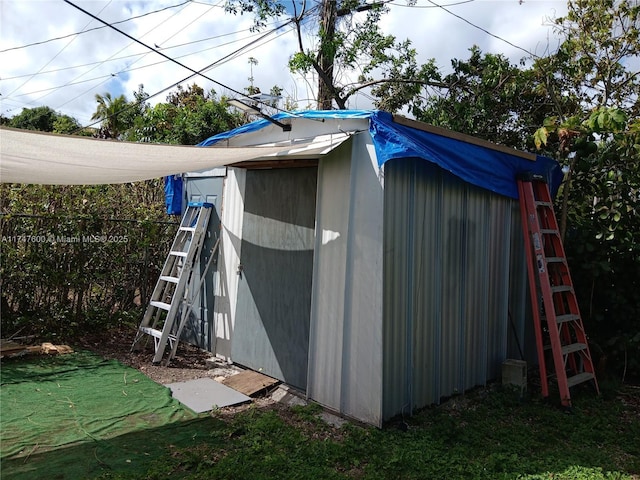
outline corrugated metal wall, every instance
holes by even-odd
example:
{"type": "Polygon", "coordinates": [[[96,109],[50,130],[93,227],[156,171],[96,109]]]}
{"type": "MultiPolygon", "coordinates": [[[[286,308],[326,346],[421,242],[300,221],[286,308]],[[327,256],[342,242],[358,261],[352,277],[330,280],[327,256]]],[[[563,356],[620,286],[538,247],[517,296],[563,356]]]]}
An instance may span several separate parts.
{"type": "MultiPolygon", "coordinates": [[[[499,376],[502,361],[507,357],[509,326],[508,318],[510,293],[526,287],[524,272],[512,267],[510,263],[524,258],[513,250],[519,248],[512,235],[516,202],[465,183],[442,169],[422,160],[403,159],[389,162],[385,165],[384,282],[383,352],[384,419],[399,414],[409,414],[416,408],[439,402],[440,398],[460,392],[499,376]]],[[[514,321],[522,323],[524,319],[518,314],[514,321]]]]}
{"type": "Polygon", "coordinates": [[[319,161],[316,218],[316,237],[309,346],[309,367],[307,395],[319,403],[344,414],[378,426],[382,420],[382,269],[383,189],[370,135],[366,132],[355,136],[319,161]]]}

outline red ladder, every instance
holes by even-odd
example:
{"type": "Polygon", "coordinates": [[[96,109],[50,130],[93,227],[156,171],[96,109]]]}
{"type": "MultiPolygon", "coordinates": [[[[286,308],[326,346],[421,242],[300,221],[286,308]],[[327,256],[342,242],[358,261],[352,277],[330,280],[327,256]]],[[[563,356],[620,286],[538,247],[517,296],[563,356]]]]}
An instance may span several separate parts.
{"type": "Polygon", "coordinates": [[[567,408],[571,407],[570,387],[582,383],[592,381],[595,389],[599,393],[594,367],[573,286],[548,186],[540,175],[524,174],[517,179],[528,269],[530,291],[543,397],[549,397],[546,352],[551,349],[553,364],[560,395],[561,404],[567,408]]]}

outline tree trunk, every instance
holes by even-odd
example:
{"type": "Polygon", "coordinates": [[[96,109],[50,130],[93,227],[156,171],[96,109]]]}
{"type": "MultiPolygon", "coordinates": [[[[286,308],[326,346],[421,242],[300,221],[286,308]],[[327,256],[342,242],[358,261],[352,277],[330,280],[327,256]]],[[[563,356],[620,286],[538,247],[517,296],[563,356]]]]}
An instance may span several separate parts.
{"type": "Polygon", "coordinates": [[[323,110],[331,110],[333,101],[333,73],[335,54],[335,48],[333,44],[337,14],[336,0],[323,0],[320,24],[320,45],[318,63],[321,69],[325,73],[325,78],[319,77],[318,94],[318,109],[323,110]]]}

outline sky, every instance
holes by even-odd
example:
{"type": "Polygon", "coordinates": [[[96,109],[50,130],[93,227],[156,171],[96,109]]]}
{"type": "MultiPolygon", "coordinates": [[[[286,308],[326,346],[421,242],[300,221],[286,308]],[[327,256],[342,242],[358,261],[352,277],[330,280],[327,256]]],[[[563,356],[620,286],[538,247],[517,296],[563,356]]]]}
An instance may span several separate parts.
{"type": "MultiPolygon", "coordinates": [[[[266,93],[275,85],[283,89],[283,97],[296,101],[299,109],[314,105],[317,80],[290,73],[286,64],[297,48],[297,38],[292,26],[281,26],[285,19],[271,23],[260,32],[251,31],[252,17],[224,13],[224,0],[70,0],[73,5],[61,0],[0,0],[0,114],[10,118],[25,109],[46,105],[61,114],[71,115],[86,127],[96,109],[96,94],[124,95],[131,101],[140,84],[148,94],[155,95],[149,103],[165,102],[168,93],[182,80],[184,86],[195,83],[207,90],[214,89],[219,96],[237,97],[252,83],[266,93]],[[206,67],[205,77],[190,75],[206,67]],[[100,20],[112,24],[126,35],[104,25],[100,20]],[[139,40],[160,54],[134,41],[139,40]]],[[[454,58],[467,60],[470,46],[478,45],[484,53],[502,53],[515,64],[529,52],[540,55],[556,50],[559,40],[550,27],[551,19],[566,14],[566,0],[393,0],[380,24],[384,33],[411,40],[421,63],[433,58],[445,72],[454,58]]],[[[372,108],[371,98],[365,94],[352,97],[348,108],[359,109],[372,108]]],[[[307,49],[315,42],[315,28],[310,24],[304,31],[303,40],[307,49]]]]}

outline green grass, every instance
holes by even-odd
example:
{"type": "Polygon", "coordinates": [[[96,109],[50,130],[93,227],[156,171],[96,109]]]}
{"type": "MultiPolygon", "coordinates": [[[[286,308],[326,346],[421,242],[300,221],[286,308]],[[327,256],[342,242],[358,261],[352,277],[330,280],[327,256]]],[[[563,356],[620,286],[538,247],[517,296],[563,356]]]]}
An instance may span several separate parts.
{"type": "MultiPolygon", "coordinates": [[[[427,409],[402,422],[393,422],[381,429],[348,424],[338,429],[328,425],[318,418],[319,406],[261,409],[254,407],[230,417],[221,412],[184,426],[195,433],[186,443],[172,442],[158,431],[127,438],[130,444],[144,444],[145,454],[134,458],[134,464],[119,463],[102,453],[107,451],[105,446],[94,444],[92,454],[101,459],[101,467],[92,478],[109,479],[308,479],[543,479],[566,480],[599,479],[640,479],[640,389],[633,387],[611,390],[598,397],[585,390],[574,397],[574,411],[571,415],[537,398],[522,400],[512,391],[496,387],[480,390],[451,400],[442,406],[427,409]]],[[[50,474],[47,478],[72,478],[53,475],[52,457],[39,459],[48,465],[50,474]]]]}

